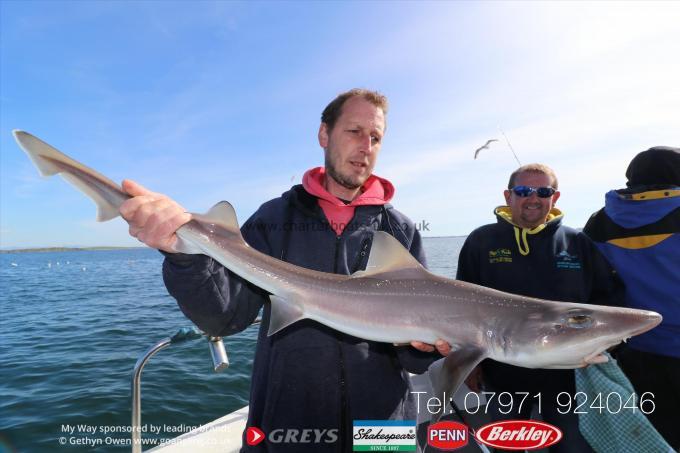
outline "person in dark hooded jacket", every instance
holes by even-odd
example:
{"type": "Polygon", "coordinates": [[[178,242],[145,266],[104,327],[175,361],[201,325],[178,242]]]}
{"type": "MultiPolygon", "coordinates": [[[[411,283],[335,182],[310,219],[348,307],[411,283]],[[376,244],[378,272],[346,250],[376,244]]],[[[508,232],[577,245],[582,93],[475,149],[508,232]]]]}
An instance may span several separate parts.
{"type": "MultiPolygon", "coordinates": [[[[421,373],[440,355],[434,353],[434,346],[415,342],[410,346],[397,346],[365,340],[341,333],[311,320],[301,320],[269,337],[270,309],[268,293],[233,274],[208,256],[175,254],[176,230],[191,218],[183,208],[166,196],[150,192],[132,181],[124,181],[124,189],[134,197],[121,207],[121,212],[130,225],[130,234],[165,253],[163,276],[168,290],[187,317],[209,334],[219,336],[234,334],[248,327],[263,308],[263,313],[252,373],[248,426],[258,427],[267,434],[277,432],[278,443],[269,438],[257,445],[249,445],[244,431],[243,451],[299,452],[344,452],[352,450],[352,420],[416,420],[416,409],[408,372],[421,373]],[[312,433],[304,443],[296,442],[303,429],[312,433]]],[[[374,231],[385,231],[394,236],[421,263],[426,264],[421,238],[412,221],[388,204],[395,190],[390,182],[372,173],[385,131],[386,98],[376,92],[355,89],[339,95],[323,112],[318,138],[325,155],[325,166],[308,170],[302,181],[281,196],[262,205],[241,228],[244,239],[252,247],[266,254],[305,268],[346,275],[366,268],[374,231]]],[[[440,339],[435,346],[441,355],[448,353],[451,347],[440,339]]]]}
{"type": "MultiPolygon", "coordinates": [[[[557,176],[551,168],[542,164],[530,164],[518,168],[510,177],[507,189],[504,194],[507,205],[495,209],[496,223],[482,226],[471,232],[464,244],[459,255],[457,279],[511,293],[550,300],[611,305],[622,295],[622,287],[611,267],[590,240],[582,233],[563,224],[563,213],[554,206],[559,197],[557,176]]],[[[558,427],[565,435],[560,442],[549,448],[549,452],[587,452],[592,450],[579,431],[577,414],[572,413],[561,414],[557,402],[558,395],[564,392],[573,399],[575,392],[574,370],[568,369],[528,369],[487,359],[476,368],[466,382],[474,391],[483,390],[496,393],[486,408],[493,420],[530,419],[533,408],[539,410],[543,420],[558,427]]]]}
{"type": "Polygon", "coordinates": [[[626,285],[625,307],[656,311],[664,317],[662,323],[648,332],[632,338],[617,353],[617,359],[639,395],[647,394],[645,398],[654,401],[655,407],[647,418],[674,449],[680,449],[680,329],[680,148],[654,147],[637,155],[630,163],[626,171],[627,188],[609,191],[605,197],[605,206],[590,218],[584,229],[615,268],[626,285]]]}

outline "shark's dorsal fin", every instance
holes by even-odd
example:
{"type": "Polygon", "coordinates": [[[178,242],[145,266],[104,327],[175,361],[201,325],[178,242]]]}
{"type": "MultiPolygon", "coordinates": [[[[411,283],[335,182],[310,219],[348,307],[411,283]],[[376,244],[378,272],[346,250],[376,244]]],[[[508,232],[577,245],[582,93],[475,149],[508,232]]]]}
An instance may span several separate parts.
{"type": "Polygon", "coordinates": [[[409,252],[400,242],[388,233],[381,231],[374,232],[374,234],[368,262],[365,270],[356,272],[351,277],[373,277],[383,274],[393,274],[399,271],[415,271],[428,273],[423,267],[409,252]]]}

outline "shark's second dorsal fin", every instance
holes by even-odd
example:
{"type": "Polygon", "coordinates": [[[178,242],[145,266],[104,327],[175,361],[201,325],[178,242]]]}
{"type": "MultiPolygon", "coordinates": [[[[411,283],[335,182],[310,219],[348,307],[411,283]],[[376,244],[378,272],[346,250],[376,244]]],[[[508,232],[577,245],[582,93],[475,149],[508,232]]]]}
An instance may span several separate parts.
{"type": "MultiPolygon", "coordinates": [[[[230,237],[246,244],[240,231],[235,211],[232,205],[226,201],[220,201],[204,214],[198,214],[192,213],[193,220],[206,225],[214,225],[220,227],[222,234],[226,234],[230,237]]],[[[188,254],[202,254],[206,252],[188,239],[186,241],[180,230],[177,231],[178,240],[174,248],[178,252],[188,254]]]]}
{"type": "Polygon", "coordinates": [[[231,231],[240,232],[236,213],[232,205],[226,201],[221,201],[216,204],[204,214],[192,214],[193,217],[202,222],[214,224],[231,231]]]}
{"type": "Polygon", "coordinates": [[[381,231],[376,231],[374,235],[366,270],[356,272],[351,276],[360,277],[375,276],[381,274],[386,274],[406,270],[427,272],[423,267],[409,252],[400,242],[388,233],[381,231]]]}

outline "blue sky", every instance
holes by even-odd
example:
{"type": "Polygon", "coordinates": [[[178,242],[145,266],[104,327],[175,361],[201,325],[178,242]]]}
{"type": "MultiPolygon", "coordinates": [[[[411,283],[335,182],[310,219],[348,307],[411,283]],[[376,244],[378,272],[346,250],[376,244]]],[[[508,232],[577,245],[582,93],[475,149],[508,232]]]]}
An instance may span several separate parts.
{"type": "Polygon", "coordinates": [[[557,205],[565,211],[565,223],[579,228],[603,204],[605,191],[623,186],[626,164],[638,152],[655,145],[680,146],[680,40],[676,39],[680,13],[679,2],[545,2],[195,2],[139,1],[116,2],[1,1],[0,10],[0,247],[91,245],[136,245],[122,219],[97,224],[93,203],[59,178],[42,179],[12,139],[11,129],[25,129],[113,179],[133,178],[155,191],[169,193],[192,212],[203,212],[220,199],[232,202],[242,222],[262,203],[299,182],[304,170],[322,164],[322,152],[316,140],[320,111],[338,93],[354,86],[378,89],[390,98],[388,130],[375,173],[392,180],[398,189],[393,203],[415,221],[429,222],[424,235],[464,235],[480,225],[494,221],[492,209],[502,203],[502,190],[516,164],[497,127],[502,127],[523,163],[538,161],[551,165],[558,173],[562,195],[557,205]],[[473,151],[491,137],[502,139],[474,161],[473,151]]]}

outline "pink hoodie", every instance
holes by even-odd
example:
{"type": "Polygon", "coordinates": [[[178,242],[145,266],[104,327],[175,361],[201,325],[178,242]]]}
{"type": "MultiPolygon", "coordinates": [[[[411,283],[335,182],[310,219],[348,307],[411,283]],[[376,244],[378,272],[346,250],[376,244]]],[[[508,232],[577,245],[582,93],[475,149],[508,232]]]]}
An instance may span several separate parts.
{"type": "Polygon", "coordinates": [[[361,194],[348,204],[345,203],[327,191],[324,186],[326,174],[324,167],[317,167],[307,171],[304,175],[302,180],[303,186],[308,193],[317,197],[319,205],[324,212],[331,226],[339,237],[342,233],[345,227],[353,217],[356,206],[371,205],[384,205],[392,199],[395,191],[394,186],[387,180],[372,174],[361,187],[361,194]]]}

